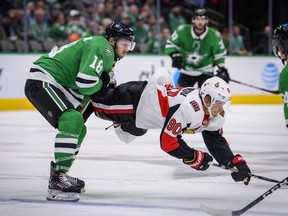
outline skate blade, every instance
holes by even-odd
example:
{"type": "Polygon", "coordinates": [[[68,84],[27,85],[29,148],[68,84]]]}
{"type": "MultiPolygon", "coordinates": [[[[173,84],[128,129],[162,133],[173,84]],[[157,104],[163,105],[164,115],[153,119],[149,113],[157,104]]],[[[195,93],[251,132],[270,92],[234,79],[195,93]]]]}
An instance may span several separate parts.
{"type": "Polygon", "coordinates": [[[80,195],[79,193],[71,192],[65,192],[53,189],[49,189],[48,192],[47,200],[50,201],[58,201],[71,202],[75,202],[79,201],[80,197],[80,195]]]}

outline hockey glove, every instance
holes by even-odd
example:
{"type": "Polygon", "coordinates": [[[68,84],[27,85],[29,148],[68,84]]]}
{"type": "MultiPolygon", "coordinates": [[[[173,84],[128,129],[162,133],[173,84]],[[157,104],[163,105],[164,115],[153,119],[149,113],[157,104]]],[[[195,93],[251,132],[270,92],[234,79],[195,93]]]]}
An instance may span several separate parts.
{"type": "Polygon", "coordinates": [[[172,53],[171,52],[170,56],[172,59],[172,67],[174,67],[180,69],[182,68],[182,57],[180,53],[176,52],[172,53]]]}
{"type": "Polygon", "coordinates": [[[102,79],[103,84],[100,90],[99,90],[92,95],[91,94],[90,99],[94,100],[93,99],[93,98],[102,97],[106,95],[109,90],[109,89],[108,85],[110,81],[110,77],[109,74],[103,71],[100,77],[101,81],[102,79]]]}
{"type": "Polygon", "coordinates": [[[109,88],[115,88],[117,86],[117,82],[115,78],[114,72],[112,70],[109,74],[110,78],[109,84],[109,88]]]}
{"type": "Polygon", "coordinates": [[[211,156],[207,153],[202,152],[197,150],[196,149],[194,155],[195,153],[194,159],[191,160],[191,159],[184,158],[183,161],[183,163],[190,166],[194,169],[203,171],[209,168],[210,164],[213,160],[212,156],[211,156]]]}
{"type": "Polygon", "coordinates": [[[249,175],[251,172],[246,162],[241,155],[237,154],[238,155],[235,155],[231,162],[227,165],[233,169],[233,170],[231,174],[232,178],[237,182],[239,181],[243,181],[245,185],[248,185],[250,180],[251,176],[249,175]]]}
{"type": "Polygon", "coordinates": [[[215,75],[221,78],[226,82],[229,83],[230,77],[228,71],[225,67],[219,67],[219,68],[216,72],[218,73],[215,75]]]}

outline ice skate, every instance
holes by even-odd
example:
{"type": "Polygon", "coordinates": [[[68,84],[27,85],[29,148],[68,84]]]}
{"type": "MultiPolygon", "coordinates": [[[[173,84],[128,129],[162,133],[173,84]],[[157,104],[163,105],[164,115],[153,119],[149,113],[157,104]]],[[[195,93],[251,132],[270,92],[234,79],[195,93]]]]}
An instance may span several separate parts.
{"type": "Polygon", "coordinates": [[[78,201],[80,197],[81,190],[84,189],[85,184],[84,181],[78,179],[73,177],[68,176],[66,173],[60,172],[55,172],[53,168],[55,164],[51,161],[50,180],[49,178],[48,193],[47,200],[58,201],[78,201]]]}
{"type": "MultiPolygon", "coordinates": [[[[65,174],[68,181],[74,186],[80,187],[81,189],[81,193],[84,193],[85,191],[85,182],[82,180],[78,178],[73,177],[66,174],[65,174]]],[[[55,173],[54,169],[53,169],[55,165],[56,164],[52,161],[51,160],[50,173],[55,173]]]]}

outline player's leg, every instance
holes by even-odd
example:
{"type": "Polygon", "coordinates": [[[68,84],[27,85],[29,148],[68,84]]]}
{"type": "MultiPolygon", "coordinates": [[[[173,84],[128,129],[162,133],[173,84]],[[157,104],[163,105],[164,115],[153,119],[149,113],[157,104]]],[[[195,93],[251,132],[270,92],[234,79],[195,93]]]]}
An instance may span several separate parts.
{"type": "Polygon", "coordinates": [[[197,81],[197,76],[191,76],[184,74],[180,73],[180,75],[178,81],[178,85],[181,87],[193,87],[194,85],[197,81]]]}
{"type": "Polygon", "coordinates": [[[201,74],[203,75],[198,76],[198,87],[200,88],[205,81],[210,78],[212,77],[207,75],[201,74]]]}
{"type": "Polygon", "coordinates": [[[84,120],[80,113],[75,108],[73,104],[67,99],[68,97],[61,90],[50,84],[45,82],[34,80],[28,80],[25,86],[25,93],[27,97],[31,102],[53,127],[58,128],[59,132],[56,136],[55,143],[55,163],[51,162],[51,171],[49,184],[49,188],[61,191],[70,192],[79,192],[84,184],[82,180],[74,181],[66,174],[74,161],[79,138],[82,141],[85,135],[81,133],[84,126],[84,120]],[[83,183],[79,185],[79,181],[83,183]]]}

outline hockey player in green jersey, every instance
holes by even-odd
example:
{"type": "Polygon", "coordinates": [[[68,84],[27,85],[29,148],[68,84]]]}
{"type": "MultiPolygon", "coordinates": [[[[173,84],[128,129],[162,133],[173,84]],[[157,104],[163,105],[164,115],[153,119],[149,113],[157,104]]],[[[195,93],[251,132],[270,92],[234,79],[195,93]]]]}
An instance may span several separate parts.
{"type": "Polygon", "coordinates": [[[287,24],[283,24],[276,27],[273,34],[272,39],[272,45],[274,54],[279,58],[280,58],[285,66],[282,70],[280,74],[279,81],[279,91],[282,95],[284,104],[284,115],[286,123],[286,127],[288,128],[288,68],[287,64],[288,60],[288,22],[287,24]]]}
{"type": "Polygon", "coordinates": [[[72,165],[79,151],[82,142],[86,134],[86,127],[84,123],[89,118],[85,114],[81,115],[81,110],[85,109],[88,105],[89,97],[93,94],[104,95],[110,80],[109,74],[117,61],[123,58],[135,46],[133,30],[126,25],[117,21],[115,21],[106,27],[104,35],[90,37],[84,38],[58,48],[53,48],[49,54],[42,56],[34,62],[25,85],[25,92],[26,96],[30,101],[52,126],[59,131],[56,137],[54,147],[54,155],[55,161],[51,163],[48,200],[65,201],[78,201],[80,192],[84,190],[85,184],[83,180],[66,175],[72,165]]]}
{"type": "Polygon", "coordinates": [[[199,88],[204,82],[204,81],[214,75],[214,67],[217,65],[218,69],[215,74],[229,83],[229,75],[225,65],[226,50],[222,40],[221,34],[216,30],[207,26],[208,21],[207,14],[205,9],[196,9],[191,21],[193,25],[189,24],[179,26],[177,30],[176,29],[167,41],[165,48],[165,53],[169,55],[172,59],[172,67],[176,67],[180,70],[180,74],[178,82],[178,85],[184,87],[193,86],[197,82],[199,88]]]}

